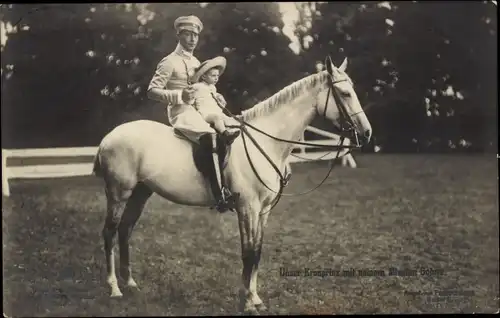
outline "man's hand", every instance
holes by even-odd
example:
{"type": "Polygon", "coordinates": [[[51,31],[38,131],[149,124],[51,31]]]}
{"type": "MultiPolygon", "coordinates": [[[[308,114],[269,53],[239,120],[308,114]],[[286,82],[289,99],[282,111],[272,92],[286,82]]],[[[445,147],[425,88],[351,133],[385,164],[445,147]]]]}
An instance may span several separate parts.
{"type": "Polygon", "coordinates": [[[182,101],[187,104],[191,104],[193,102],[194,98],[194,92],[195,92],[194,88],[190,85],[182,90],[182,101]]]}

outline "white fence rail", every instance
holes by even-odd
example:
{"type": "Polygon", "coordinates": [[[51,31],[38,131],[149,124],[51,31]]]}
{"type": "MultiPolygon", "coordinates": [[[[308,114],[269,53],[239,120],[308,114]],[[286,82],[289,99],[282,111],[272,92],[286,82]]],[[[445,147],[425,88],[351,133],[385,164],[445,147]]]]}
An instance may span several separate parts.
{"type": "MultiPolygon", "coordinates": [[[[89,159],[89,162],[79,163],[55,164],[39,164],[16,166],[7,166],[7,158],[20,158],[75,157],[93,157],[97,152],[98,147],[81,147],[77,148],[68,148],[18,149],[12,150],[2,149],[2,192],[5,197],[10,195],[9,179],[37,178],[54,178],[63,177],[86,176],[92,174],[93,166],[93,159],[89,159]]],[[[296,154],[302,158],[291,157],[289,161],[293,163],[308,160],[313,160],[321,157],[321,160],[330,160],[335,157],[336,152],[307,152],[306,149],[313,149],[318,147],[301,145],[295,148],[299,150],[296,154]]],[[[322,140],[306,141],[310,143],[334,145],[338,144],[339,136],[326,131],[309,126],[306,130],[327,138],[322,140]]],[[[350,154],[342,158],[342,164],[354,168],[356,167],[356,163],[350,154]]]]}
{"type": "MultiPolygon", "coordinates": [[[[299,162],[314,160],[331,160],[335,158],[337,154],[337,151],[322,151],[306,152],[306,149],[317,149],[321,147],[317,147],[306,145],[301,145],[295,148],[299,150],[296,158],[292,155],[290,158],[290,163],[299,162]]],[[[315,140],[307,140],[308,143],[316,144],[331,145],[339,145],[340,140],[340,136],[327,131],[322,130],[311,126],[307,126],[306,131],[308,131],[329,139],[315,140]]],[[[348,153],[348,155],[342,157],[341,161],[343,166],[347,166],[355,169],[357,165],[352,155],[348,153]]],[[[347,138],[344,145],[347,145],[347,138]]],[[[304,136],[302,136],[302,140],[305,140],[304,136]]]]}

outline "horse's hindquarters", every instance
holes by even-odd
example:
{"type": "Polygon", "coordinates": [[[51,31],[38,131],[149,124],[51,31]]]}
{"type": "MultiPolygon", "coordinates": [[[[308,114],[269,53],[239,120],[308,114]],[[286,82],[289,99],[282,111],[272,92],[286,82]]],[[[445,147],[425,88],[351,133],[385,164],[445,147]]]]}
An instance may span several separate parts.
{"type": "Polygon", "coordinates": [[[192,145],[188,142],[175,137],[175,142],[169,144],[169,150],[151,147],[147,148],[146,154],[143,159],[142,174],[141,180],[151,188],[155,192],[166,199],[180,204],[200,206],[204,206],[212,204],[212,198],[208,182],[197,168],[193,160],[192,145]]]}
{"type": "Polygon", "coordinates": [[[113,182],[127,186],[132,186],[138,182],[142,182],[159,195],[173,202],[188,205],[205,206],[211,204],[213,199],[207,183],[202,175],[197,169],[194,163],[192,145],[189,141],[176,137],[171,127],[153,121],[141,120],[120,125],[107,135],[101,144],[101,151],[105,156],[107,171],[112,173],[113,182]]]}

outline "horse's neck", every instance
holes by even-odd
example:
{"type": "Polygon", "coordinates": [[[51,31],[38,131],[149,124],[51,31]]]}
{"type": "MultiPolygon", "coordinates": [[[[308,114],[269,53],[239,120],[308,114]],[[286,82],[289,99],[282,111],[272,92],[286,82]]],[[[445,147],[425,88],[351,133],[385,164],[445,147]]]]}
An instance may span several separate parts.
{"type": "MultiPolygon", "coordinates": [[[[312,121],[316,113],[316,110],[311,103],[312,96],[306,94],[276,109],[270,114],[256,118],[250,122],[253,125],[272,136],[282,139],[296,141],[301,138],[306,128],[312,121]]],[[[259,133],[254,135],[259,143],[261,144],[270,152],[269,155],[277,160],[285,160],[296,145],[289,143],[274,140],[259,133]]]]}

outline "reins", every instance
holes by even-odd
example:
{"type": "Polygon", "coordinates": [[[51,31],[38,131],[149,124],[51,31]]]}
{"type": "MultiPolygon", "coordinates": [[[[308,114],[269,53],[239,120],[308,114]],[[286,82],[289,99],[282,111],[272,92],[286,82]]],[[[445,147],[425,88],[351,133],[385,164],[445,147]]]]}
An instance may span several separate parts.
{"type": "MultiPolygon", "coordinates": [[[[269,213],[278,203],[282,196],[295,196],[304,195],[316,190],[327,180],[335,166],[335,161],[339,158],[345,137],[341,136],[339,145],[334,146],[338,148],[336,158],[330,162],[330,167],[328,172],[321,182],[313,188],[301,193],[289,194],[282,192],[289,182],[289,178],[284,177],[280,170],[273,161],[262,148],[254,138],[248,131],[246,127],[247,126],[273,139],[295,144],[299,142],[281,139],[264,132],[249,124],[235,116],[228,111],[231,117],[235,119],[241,123],[241,126],[232,126],[230,127],[240,128],[243,134],[241,135],[246,155],[252,169],[258,179],[267,189],[276,194],[276,196],[273,200],[272,206],[265,213],[261,213],[261,215],[269,213]],[[259,151],[271,165],[278,175],[280,182],[278,191],[271,189],[262,179],[254,165],[250,157],[247,144],[246,137],[248,137],[259,151]]],[[[325,146],[331,147],[331,145],[327,145],[325,146]]]]}
{"type": "MultiPolygon", "coordinates": [[[[322,186],[331,173],[340,154],[341,150],[349,149],[344,156],[350,153],[351,149],[359,148],[359,145],[352,146],[350,145],[343,145],[345,138],[342,134],[338,145],[327,145],[282,139],[271,135],[246,122],[238,116],[234,115],[227,109],[222,106],[212,92],[212,96],[216,102],[216,104],[232,118],[239,122],[240,126],[230,125],[227,127],[238,128],[243,132],[241,136],[247,158],[254,173],[258,179],[267,189],[276,194],[270,209],[260,215],[268,214],[278,203],[282,196],[295,196],[308,194],[322,186]],[[290,176],[284,177],[280,170],[272,160],[248,131],[247,126],[262,134],[274,140],[297,145],[306,145],[322,148],[333,149],[337,149],[336,157],[330,161],[330,167],[328,172],[321,182],[313,188],[302,193],[290,194],[283,193],[283,189],[287,186],[290,176]],[[247,145],[246,137],[248,137],[259,151],[271,165],[278,175],[280,180],[279,189],[278,191],[271,189],[262,179],[254,165],[250,157],[247,145]]],[[[330,94],[331,92],[334,99],[336,98],[333,84],[346,80],[342,80],[334,82],[329,76],[330,86],[327,95],[323,117],[326,115],[330,94]]],[[[345,120],[349,120],[350,116],[344,109],[339,106],[339,109],[345,120]]],[[[342,126],[343,131],[352,129],[352,125],[348,123],[350,127],[346,129],[342,126]]],[[[321,156],[323,157],[334,151],[330,151],[328,154],[321,156]]]]}

